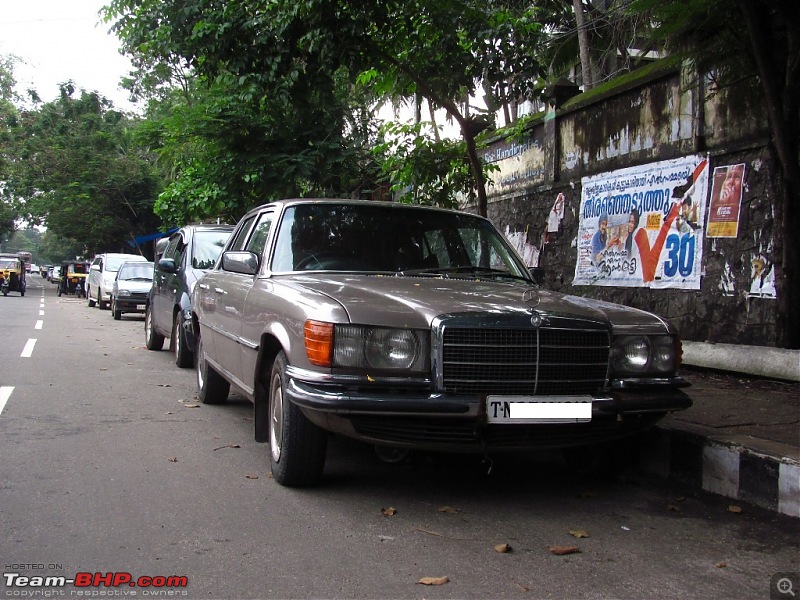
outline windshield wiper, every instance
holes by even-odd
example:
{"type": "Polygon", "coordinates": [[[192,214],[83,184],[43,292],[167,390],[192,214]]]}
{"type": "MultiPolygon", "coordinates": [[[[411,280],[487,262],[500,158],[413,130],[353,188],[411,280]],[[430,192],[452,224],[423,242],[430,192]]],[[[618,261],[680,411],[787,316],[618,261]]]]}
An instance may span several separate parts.
{"type": "Polygon", "coordinates": [[[412,269],[403,270],[397,272],[398,275],[409,276],[417,276],[446,277],[452,274],[487,275],[492,277],[513,279],[528,282],[532,281],[529,278],[512,274],[503,270],[485,267],[465,265],[461,266],[432,268],[412,269]]]}

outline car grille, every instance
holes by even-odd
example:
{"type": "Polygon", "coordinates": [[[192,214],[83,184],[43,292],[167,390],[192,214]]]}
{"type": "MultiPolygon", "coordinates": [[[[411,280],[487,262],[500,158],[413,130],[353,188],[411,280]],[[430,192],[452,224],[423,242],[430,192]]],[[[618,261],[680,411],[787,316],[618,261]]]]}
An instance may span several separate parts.
{"type": "Polygon", "coordinates": [[[446,325],[442,328],[441,349],[442,388],[447,392],[458,394],[581,395],[594,393],[605,386],[610,350],[609,332],[598,328],[532,328],[484,327],[476,328],[450,327],[446,325]]]}

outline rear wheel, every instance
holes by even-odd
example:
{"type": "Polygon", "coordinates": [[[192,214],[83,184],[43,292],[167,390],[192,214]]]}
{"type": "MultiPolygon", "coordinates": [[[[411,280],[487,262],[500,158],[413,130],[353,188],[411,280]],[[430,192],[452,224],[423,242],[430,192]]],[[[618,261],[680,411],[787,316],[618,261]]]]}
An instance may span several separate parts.
{"type": "Polygon", "coordinates": [[[229,382],[220,375],[207,363],[203,347],[202,337],[198,337],[196,352],[196,371],[198,390],[198,396],[201,402],[205,404],[220,404],[225,402],[229,394],[230,386],[229,382]]]}
{"type": "Polygon", "coordinates": [[[151,307],[152,306],[148,305],[145,314],[145,325],[146,347],[150,350],[157,351],[163,349],[164,337],[156,332],[153,325],[151,307]]]}
{"type": "Polygon", "coordinates": [[[171,340],[176,364],[179,368],[187,368],[193,366],[194,360],[193,354],[186,343],[184,331],[184,327],[185,319],[179,310],[175,316],[171,340]]]}
{"type": "Polygon", "coordinates": [[[287,398],[285,393],[287,380],[286,372],[287,362],[285,354],[281,351],[275,359],[272,369],[269,387],[269,430],[271,469],[274,479],[282,485],[292,487],[310,486],[316,484],[321,480],[327,451],[327,433],[307,419],[296,405],[287,398]]]}

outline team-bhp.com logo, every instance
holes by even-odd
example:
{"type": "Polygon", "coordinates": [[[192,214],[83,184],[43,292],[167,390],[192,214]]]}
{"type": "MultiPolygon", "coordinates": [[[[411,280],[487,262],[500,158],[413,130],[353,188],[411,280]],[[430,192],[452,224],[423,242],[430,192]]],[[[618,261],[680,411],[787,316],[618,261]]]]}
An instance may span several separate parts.
{"type": "Polygon", "coordinates": [[[25,588],[29,589],[62,588],[69,586],[80,588],[144,588],[143,595],[147,595],[147,590],[152,590],[151,595],[160,595],[156,590],[165,590],[169,588],[186,588],[188,584],[188,576],[144,576],[134,577],[130,572],[110,572],[106,573],[96,572],[78,572],[71,579],[64,576],[38,576],[26,575],[16,572],[4,572],[3,578],[7,588],[25,588]]]}

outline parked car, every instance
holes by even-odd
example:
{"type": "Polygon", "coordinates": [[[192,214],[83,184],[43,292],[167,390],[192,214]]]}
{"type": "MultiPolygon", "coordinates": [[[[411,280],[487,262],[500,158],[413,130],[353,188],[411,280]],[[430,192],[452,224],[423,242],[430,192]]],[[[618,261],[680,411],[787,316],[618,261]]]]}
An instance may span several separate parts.
{"type": "Polygon", "coordinates": [[[60,284],[62,276],[61,271],[61,265],[54,265],[50,270],[48,278],[51,283],[60,284]]]}
{"type": "Polygon", "coordinates": [[[101,310],[107,308],[111,299],[111,291],[116,274],[122,263],[129,261],[148,262],[144,256],[121,253],[105,253],[95,257],[91,265],[87,279],[86,295],[89,307],[93,307],[97,304],[101,310]]]}
{"type": "Polygon", "coordinates": [[[522,259],[488,220],[471,214],[413,205],[339,200],[291,200],[264,205],[246,214],[235,229],[218,262],[193,289],[192,316],[197,343],[196,374],[200,401],[207,403],[225,402],[232,384],[254,403],[255,440],[269,443],[273,478],[289,487],[318,483],[323,473],[328,431],[391,448],[481,452],[587,446],[627,436],[647,429],[669,412],[688,408],[692,402],[680,388],[688,384],[677,375],[681,346],[676,331],[665,319],[638,309],[539,289],[522,259]]]}
{"type": "Polygon", "coordinates": [[[123,313],[145,313],[148,296],[152,287],[154,263],[138,261],[126,261],[120,265],[112,286],[110,305],[112,315],[115,320],[120,320],[123,313]]]}
{"type": "Polygon", "coordinates": [[[162,350],[166,336],[170,338],[170,347],[174,354],[176,365],[182,368],[194,366],[194,338],[191,327],[191,292],[197,281],[216,261],[233,229],[233,225],[188,225],[175,232],[168,238],[160,241],[157,245],[153,284],[147,303],[145,319],[146,348],[153,350],[162,350]]]}

